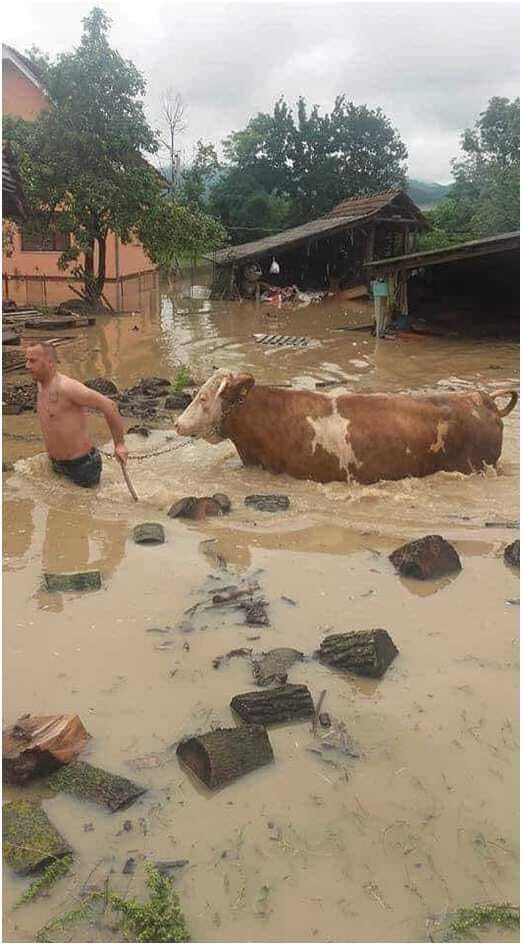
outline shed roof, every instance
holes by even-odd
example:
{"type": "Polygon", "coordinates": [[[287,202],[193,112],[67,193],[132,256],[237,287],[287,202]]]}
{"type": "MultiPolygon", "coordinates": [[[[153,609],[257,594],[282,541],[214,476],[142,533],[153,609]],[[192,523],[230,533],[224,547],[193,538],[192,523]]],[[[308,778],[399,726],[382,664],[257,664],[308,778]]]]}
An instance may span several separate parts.
{"type": "Polygon", "coordinates": [[[366,267],[373,274],[385,274],[390,271],[420,269],[444,263],[504,252],[519,251],[520,245],[520,234],[518,230],[485,238],[452,245],[446,248],[418,252],[395,257],[391,257],[366,263],[366,267]]]}
{"type": "Polygon", "coordinates": [[[392,190],[367,197],[350,198],[337,205],[327,215],[307,223],[255,241],[225,248],[216,252],[212,257],[219,266],[240,260],[253,259],[281,249],[288,249],[316,238],[349,229],[362,221],[370,220],[388,205],[395,210],[406,209],[414,211],[415,220],[424,227],[428,225],[422,213],[404,192],[399,190],[392,190]]]}

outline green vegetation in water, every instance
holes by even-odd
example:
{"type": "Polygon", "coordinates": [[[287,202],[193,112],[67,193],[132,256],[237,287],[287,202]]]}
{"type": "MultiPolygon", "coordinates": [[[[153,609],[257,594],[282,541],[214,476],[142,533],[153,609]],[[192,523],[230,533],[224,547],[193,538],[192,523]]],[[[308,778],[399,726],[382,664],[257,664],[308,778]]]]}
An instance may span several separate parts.
{"type": "Polygon", "coordinates": [[[102,893],[98,891],[94,891],[87,896],[76,906],[67,911],[60,914],[38,930],[35,937],[35,942],[49,942],[53,940],[49,937],[53,931],[62,931],[72,924],[78,922],[87,920],[93,918],[95,907],[99,901],[104,898],[102,893]]]}
{"type": "Polygon", "coordinates": [[[42,867],[50,861],[55,861],[59,858],[71,853],[71,849],[50,821],[40,804],[27,800],[18,800],[3,804],[3,852],[5,861],[16,872],[22,874],[29,873],[42,867]]]}
{"type": "Polygon", "coordinates": [[[15,905],[16,908],[36,898],[52,886],[60,879],[69,873],[74,858],[69,854],[50,863],[44,870],[43,874],[37,879],[33,881],[15,905]]]}
{"type": "Polygon", "coordinates": [[[174,392],[178,393],[182,391],[189,383],[191,379],[190,373],[188,369],[185,365],[181,365],[176,374],[174,381],[172,385],[174,392]]]}
{"type": "Polygon", "coordinates": [[[519,907],[506,903],[496,904],[476,905],[471,907],[459,909],[449,917],[449,923],[445,930],[443,940],[447,942],[464,941],[478,941],[477,937],[473,930],[486,926],[493,925],[500,928],[508,929],[517,928],[520,922],[519,907]]]}
{"type": "Polygon", "coordinates": [[[190,934],[171,879],[162,875],[154,865],[149,863],[145,867],[147,874],[147,885],[151,893],[147,902],[142,903],[135,899],[126,899],[114,894],[110,895],[110,903],[113,909],[122,915],[121,929],[130,942],[190,942],[190,934]]]}

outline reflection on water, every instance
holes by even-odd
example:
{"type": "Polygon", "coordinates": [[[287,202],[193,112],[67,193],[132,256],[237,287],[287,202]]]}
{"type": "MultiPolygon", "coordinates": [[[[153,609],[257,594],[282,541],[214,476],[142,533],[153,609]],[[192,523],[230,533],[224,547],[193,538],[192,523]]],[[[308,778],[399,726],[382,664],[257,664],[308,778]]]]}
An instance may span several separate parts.
{"type": "MultiPolygon", "coordinates": [[[[60,797],[44,804],[77,853],[70,890],[78,889],[93,872],[124,893],[122,867],[130,855],[139,862],[131,894],[143,891],[142,857],[191,861],[175,880],[197,941],[422,941],[427,916],[470,902],[517,898],[517,608],[505,603],[519,596],[517,575],[503,565],[502,548],[518,534],[505,528],[484,529],[485,521],[518,519],[518,409],[506,419],[501,464],[483,475],[448,474],[365,487],[303,482],[242,466],[233,445],[179,441],[165,423],[147,439],[129,434],[130,471],[140,502],[132,503],[116,463],[106,457],[100,487],[83,491],[50,471],[34,414],[4,418],[4,458],[17,466],[4,482],[4,703],[7,722],[26,712],[78,712],[92,735],[89,760],[142,781],[150,791],[125,814],[111,815],[60,797]],[[168,748],[184,735],[231,723],[230,697],[254,686],[248,661],[237,658],[216,671],[211,661],[234,648],[296,647],[311,657],[325,633],[387,627],[401,654],[380,681],[365,680],[334,672],[310,659],[293,666],[289,681],[308,684],[315,700],[326,689],[325,711],[345,725],[360,757],[319,757],[307,722],[270,730],[276,763],[212,796],[195,789],[168,748]],[[391,550],[413,536],[438,532],[456,543],[464,568],[455,578],[422,584],[398,579],[387,558],[391,550]],[[248,627],[237,610],[217,623],[210,612],[192,632],[185,612],[214,586],[228,585],[255,571],[269,605],[270,627],[248,627]],[[195,525],[166,517],[170,504],[184,495],[211,495],[219,490],[231,496],[231,514],[195,525]],[[104,589],[88,594],[49,594],[41,590],[41,572],[100,568],[104,589]],[[288,513],[262,513],[243,505],[246,494],[277,491],[290,497],[288,513]],[[165,526],[166,544],[147,549],[129,538],[134,524],[157,520],[165,526]],[[131,760],[157,752],[162,763],[135,773],[131,760]]],[[[362,304],[328,302],[295,311],[166,296],[140,314],[103,318],[59,350],[62,369],[84,380],[100,374],[127,388],[147,374],[172,378],[181,363],[200,381],[216,367],[250,370],[260,382],[354,390],[493,389],[518,386],[518,348],[513,343],[436,338],[377,342],[365,332],[344,330],[350,324],[372,320],[362,304]],[[314,343],[298,350],[267,349],[255,343],[255,332],[306,336],[314,343]]],[[[37,928],[70,903],[64,888],[16,912],[11,911],[26,882],[4,872],[5,941],[31,941],[37,928]]],[[[105,421],[91,417],[92,437],[109,451],[105,421]]],[[[106,940],[107,931],[89,926],[74,932],[82,941],[106,940]]]]}

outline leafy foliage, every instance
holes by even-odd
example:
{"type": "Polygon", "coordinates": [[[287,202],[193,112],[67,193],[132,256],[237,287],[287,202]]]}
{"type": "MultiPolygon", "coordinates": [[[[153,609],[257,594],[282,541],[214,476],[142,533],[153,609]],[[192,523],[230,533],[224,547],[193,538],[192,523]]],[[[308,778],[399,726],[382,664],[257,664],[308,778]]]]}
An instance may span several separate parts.
{"type": "Polygon", "coordinates": [[[69,873],[72,865],[73,859],[72,855],[68,855],[53,860],[44,870],[41,876],[32,882],[16,904],[15,908],[36,898],[51,887],[55,883],[69,873]]]}
{"type": "Polygon", "coordinates": [[[100,891],[93,891],[86,896],[75,906],[52,919],[37,931],[35,938],[36,942],[49,942],[51,933],[57,930],[64,930],[69,926],[82,921],[92,918],[104,896],[100,891]]]}
{"type": "Polygon", "coordinates": [[[32,51],[32,60],[43,76],[49,99],[48,107],[32,122],[15,119],[6,119],[4,134],[11,142],[18,161],[26,195],[34,211],[51,214],[60,207],[61,229],[73,233],[74,243],[60,258],[63,269],[76,262],[74,272],[84,279],[86,295],[94,300],[100,297],[105,279],[105,255],[107,234],[111,231],[128,243],[143,211],[157,199],[160,189],[159,176],[142,157],[142,153],[154,153],[158,147],[156,136],[146,121],[143,108],[144,80],[133,64],[125,60],[109,44],[107,36],[111,21],[100,8],[94,7],[84,20],[81,41],[75,50],[59,55],[53,63],[36,50],[32,51]],[[97,273],[94,258],[95,245],[98,251],[97,273]],[[82,253],[86,255],[84,263],[78,262],[82,253]]]}
{"type": "Polygon", "coordinates": [[[247,194],[251,196],[254,226],[269,229],[269,224],[296,225],[325,213],[344,198],[404,185],[407,151],[397,132],[380,109],[373,110],[364,105],[356,105],[341,95],[336,98],[332,111],[322,115],[316,105],[310,109],[302,97],[297,101],[296,114],[282,97],[277,101],[272,114],[260,113],[249,121],[245,128],[230,135],[224,142],[224,150],[228,163],[225,176],[212,190],[212,207],[220,211],[223,222],[240,227],[245,219],[253,219],[248,214],[238,217],[236,207],[247,194]]]}
{"type": "Polygon", "coordinates": [[[130,942],[190,942],[190,934],[171,879],[162,875],[150,862],[146,867],[147,877],[147,885],[150,891],[150,896],[147,902],[141,903],[135,899],[125,899],[115,894],[110,895],[111,907],[122,916],[122,930],[130,942]]]}
{"type": "Polygon", "coordinates": [[[520,923],[520,913],[519,908],[508,903],[497,904],[479,905],[468,908],[461,908],[452,916],[444,935],[444,940],[448,942],[464,941],[469,942],[478,940],[473,931],[484,926],[492,925],[502,928],[517,928],[520,923]]]}
{"type": "Polygon", "coordinates": [[[465,130],[462,137],[462,158],[453,162],[454,184],[447,199],[438,204],[428,215],[434,228],[421,238],[421,249],[439,248],[459,242],[519,229],[520,179],[520,166],[519,99],[511,101],[505,98],[493,97],[473,128],[465,130]]]}
{"type": "Polygon", "coordinates": [[[165,197],[149,208],[143,215],[138,228],[139,237],[153,262],[166,271],[171,270],[180,260],[196,260],[224,243],[226,235],[220,223],[200,210],[181,205],[171,197],[165,197]]]}

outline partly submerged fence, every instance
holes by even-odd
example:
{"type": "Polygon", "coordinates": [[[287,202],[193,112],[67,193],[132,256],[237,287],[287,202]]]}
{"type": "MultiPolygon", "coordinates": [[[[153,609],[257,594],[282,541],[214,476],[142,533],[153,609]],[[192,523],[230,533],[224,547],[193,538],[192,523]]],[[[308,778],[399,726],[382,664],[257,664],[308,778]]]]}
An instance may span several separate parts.
{"type": "MultiPolygon", "coordinates": [[[[38,307],[54,306],[74,297],[81,292],[81,281],[68,276],[32,275],[11,274],[3,273],[3,298],[15,301],[19,306],[38,307]]],[[[160,281],[158,269],[151,269],[114,278],[108,278],[105,283],[104,290],[105,299],[115,311],[124,312],[138,311],[147,314],[159,309],[160,301],[160,281]]]]}

